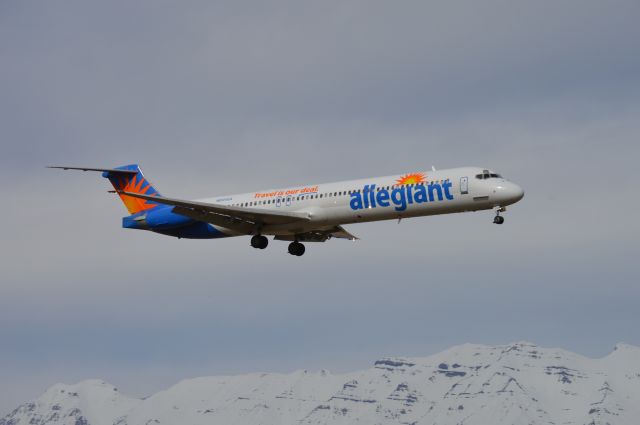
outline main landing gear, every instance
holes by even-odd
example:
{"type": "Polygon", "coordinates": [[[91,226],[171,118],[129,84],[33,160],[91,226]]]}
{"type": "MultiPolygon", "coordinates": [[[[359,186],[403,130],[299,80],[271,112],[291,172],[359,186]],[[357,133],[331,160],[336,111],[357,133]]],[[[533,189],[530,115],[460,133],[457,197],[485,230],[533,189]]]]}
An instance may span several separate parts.
{"type": "Polygon", "coordinates": [[[500,213],[506,211],[506,209],[505,207],[501,207],[496,211],[496,215],[494,218],[493,223],[495,224],[499,224],[499,225],[504,223],[504,217],[501,216],[500,213]]]}
{"type": "Polygon", "coordinates": [[[251,239],[251,246],[258,249],[265,249],[268,245],[268,238],[262,235],[254,235],[251,239]]]}
{"type": "Polygon", "coordinates": [[[289,244],[288,248],[288,252],[292,255],[298,256],[302,256],[305,252],[305,247],[302,243],[295,241],[289,244]]]}
{"type": "MultiPolygon", "coordinates": [[[[251,239],[251,247],[259,249],[265,249],[268,245],[268,240],[266,236],[260,235],[254,235],[251,239]]],[[[288,251],[291,255],[298,256],[302,256],[305,252],[305,247],[301,242],[295,241],[290,243],[288,247],[288,251]]]]}

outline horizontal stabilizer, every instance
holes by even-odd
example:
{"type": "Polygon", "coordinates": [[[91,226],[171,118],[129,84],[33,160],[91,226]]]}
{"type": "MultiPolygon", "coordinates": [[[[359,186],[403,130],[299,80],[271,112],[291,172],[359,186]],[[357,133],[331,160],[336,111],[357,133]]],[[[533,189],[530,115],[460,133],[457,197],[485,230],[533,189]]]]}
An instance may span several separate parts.
{"type": "MultiPolygon", "coordinates": [[[[107,178],[113,186],[116,192],[131,192],[159,196],[158,192],[144,176],[140,167],[136,164],[131,164],[113,168],[76,167],[62,166],[51,166],[46,168],[69,170],[92,171],[102,172],[102,177],[107,178]]],[[[159,204],[144,200],[120,194],[121,199],[130,214],[134,214],[157,207],[159,204]]]]}
{"type": "Polygon", "coordinates": [[[55,166],[49,166],[45,168],[57,169],[70,170],[91,171],[104,172],[123,175],[134,175],[139,172],[136,170],[109,169],[105,168],[99,168],[77,167],[55,166]]]}

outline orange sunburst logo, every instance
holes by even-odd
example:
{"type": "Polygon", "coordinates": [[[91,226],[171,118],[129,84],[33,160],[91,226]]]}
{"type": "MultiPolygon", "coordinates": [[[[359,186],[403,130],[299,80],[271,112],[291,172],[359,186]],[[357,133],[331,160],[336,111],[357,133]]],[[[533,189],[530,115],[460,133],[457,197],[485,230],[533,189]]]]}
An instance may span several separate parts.
{"type": "Polygon", "coordinates": [[[423,173],[410,173],[403,176],[396,180],[396,184],[399,185],[406,185],[424,183],[425,181],[426,175],[423,173]]]}
{"type": "MultiPolygon", "coordinates": [[[[146,194],[153,196],[157,194],[151,185],[147,182],[145,178],[140,175],[134,175],[133,178],[119,178],[117,181],[117,188],[119,191],[135,193],[146,194]]],[[[120,197],[130,213],[133,214],[156,207],[158,205],[146,200],[132,197],[119,193],[120,197]]]]}

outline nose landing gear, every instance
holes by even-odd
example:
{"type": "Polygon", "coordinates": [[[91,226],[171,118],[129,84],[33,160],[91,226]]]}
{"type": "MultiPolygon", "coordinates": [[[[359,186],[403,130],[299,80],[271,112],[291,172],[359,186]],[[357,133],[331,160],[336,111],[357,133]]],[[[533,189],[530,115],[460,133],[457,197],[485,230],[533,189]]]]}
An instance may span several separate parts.
{"type": "Polygon", "coordinates": [[[499,214],[506,211],[506,209],[505,207],[501,207],[496,211],[496,215],[494,218],[493,223],[496,224],[503,224],[504,222],[504,217],[503,217],[499,214]]]}
{"type": "Polygon", "coordinates": [[[254,235],[251,239],[251,246],[258,249],[265,249],[268,245],[268,238],[262,235],[254,235]]]}
{"type": "Polygon", "coordinates": [[[302,243],[295,241],[289,244],[288,248],[288,252],[292,255],[298,256],[302,256],[305,252],[305,247],[302,243]]]}

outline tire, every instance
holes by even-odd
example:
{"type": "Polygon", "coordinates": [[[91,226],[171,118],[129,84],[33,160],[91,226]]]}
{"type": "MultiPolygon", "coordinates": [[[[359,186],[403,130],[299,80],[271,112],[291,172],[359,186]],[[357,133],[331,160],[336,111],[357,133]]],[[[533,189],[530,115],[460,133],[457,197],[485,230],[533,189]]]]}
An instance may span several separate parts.
{"type": "Polygon", "coordinates": [[[292,255],[298,256],[302,256],[304,254],[305,250],[305,246],[302,244],[298,242],[293,242],[289,244],[288,248],[288,252],[292,255]]]}
{"type": "Polygon", "coordinates": [[[259,235],[254,235],[251,239],[251,246],[254,248],[261,249],[265,249],[268,245],[268,240],[265,236],[259,235]]]}

